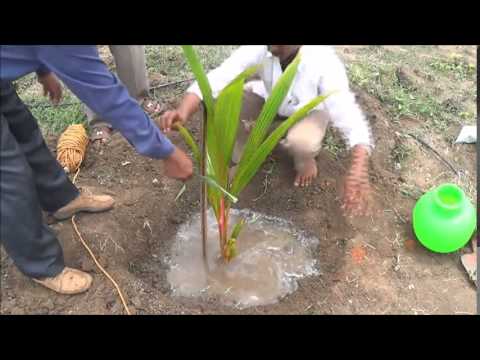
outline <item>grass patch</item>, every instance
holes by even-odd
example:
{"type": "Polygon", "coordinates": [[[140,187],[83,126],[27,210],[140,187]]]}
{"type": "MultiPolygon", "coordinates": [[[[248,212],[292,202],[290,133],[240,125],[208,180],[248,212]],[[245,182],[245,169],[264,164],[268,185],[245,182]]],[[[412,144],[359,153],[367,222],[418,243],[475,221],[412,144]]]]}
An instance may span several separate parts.
{"type": "Polygon", "coordinates": [[[401,167],[408,158],[412,153],[412,149],[407,146],[403,140],[404,139],[397,139],[396,143],[391,152],[391,159],[393,163],[396,166],[401,168],[401,167]]]}
{"type": "Polygon", "coordinates": [[[41,87],[34,83],[30,87],[25,89],[21,94],[19,91],[19,95],[27,106],[32,114],[38,121],[40,127],[45,135],[56,135],[62,132],[68,126],[72,124],[77,124],[81,123],[86,125],[86,117],[83,105],[75,95],[65,88],[63,100],[59,106],[53,106],[50,102],[48,98],[43,96],[41,92],[41,87]]]}
{"type": "Polygon", "coordinates": [[[352,64],[348,68],[348,72],[350,79],[353,83],[367,91],[370,94],[375,96],[387,106],[387,110],[392,117],[394,121],[398,121],[401,117],[414,117],[418,116],[423,117],[430,118],[435,121],[436,119],[441,118],[448,124],[449,120],[442,111],[441,105],[431,96],[412,88],[408,88],[400,84],[396,75],[396,66],[393,64],[370,64],[365,62],[352,64]]]}
{"type": "Polygon", "coordinates": [[[456,54],[451,56],[447,59],[436,59],[432,61],[428,64],[431,69],[435,71],[446,75],[460,81],[469,80],[473,81],[476,74],[476,67],[474,64],[468,63],[459,55],[456,54]]]}
{"type": "Polygon", "coordinates": [[[348,61],[346,65],[349,78],[351,82],[377,98],[385,104],[385,108],[394,122],[398,122],[403,117],[421,118],[426,120],[425,127],[435,129],[440,132],[444,131],[453,124],[463,124],[473,122],[476,116],[476,99],[474,77],[476,70],[476,65],[467,63],[463,58],[457,56],[446,59],[435,52],[435,47],[424,47],[413,46],[400,48],[396,51],[392,51],[379,46],[370,46],[357,49],[355,55],[355,60],[348,61]],[[403,75],[402,69],[408,70],[407,75],[403,75]]]}
{"type": "MultiPolygon", "coordinates": [[[[149,72],[155,73],[159,73],[165,76],[167,82],[193,78],[193,74],[187,64],[184,57],[180,46],[146,46],[147,68],[149,72]]],[[[206,71],[211,70],[220,65],[231,53],[235,49],[239,46],[194,46],[204,66],[206,71]]]]}

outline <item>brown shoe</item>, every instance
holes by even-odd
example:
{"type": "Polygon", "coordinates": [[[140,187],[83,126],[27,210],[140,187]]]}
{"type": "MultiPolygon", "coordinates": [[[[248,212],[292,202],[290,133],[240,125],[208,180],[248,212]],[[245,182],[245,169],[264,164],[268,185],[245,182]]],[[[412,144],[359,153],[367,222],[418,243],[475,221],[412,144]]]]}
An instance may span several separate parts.
{"type": "Polygon", "coordinates": [[[89,212],[93,213],[106,211],[112,209],[114,204],[114,200],[111,196],[105,195],[89,195],[82,192],[78,197],[52,215],[57,220],[64,220],[70,218],[77,213],[82,212],[89,212]]]}
{"type": "Polygon", "coordinates": [[[48,278],[42,280],[36,279],[32,279],[36,282],[58,293],[67,295],[78,294],[87,291],[91,286],[93,279],[90,275],[86,273],[79,270],[73,269],[66,266],[63,271],[58,275],[54,277],[48,278]]]}

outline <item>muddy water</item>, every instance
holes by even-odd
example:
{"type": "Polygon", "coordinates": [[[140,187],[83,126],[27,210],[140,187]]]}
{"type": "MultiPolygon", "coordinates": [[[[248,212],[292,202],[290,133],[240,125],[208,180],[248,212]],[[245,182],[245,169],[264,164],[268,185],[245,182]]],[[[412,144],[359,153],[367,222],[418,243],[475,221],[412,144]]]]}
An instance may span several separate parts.
{"type": "Polygon", "coordinates": [[[208,212],[208,232],[207,251],[210,273],[206,273],[202,257],[200,218],[199,214],[180,228],[167,261],[170,267],[167,277],[174,296],[214,298],[224,304],[238,308],[272,304],[296,290],[298,286],[297,281],[301,278],[318,274],[318,265],[313,255],[319,240],[293,228],[291,223],[281,219],[267,216],[247,210],[232,210],[231,223],[235,224],[241,216],[247,221],[237,242],[238,256],[227,265],[219,257],[219,244],[217,227],[213,212],[208,212]]]}

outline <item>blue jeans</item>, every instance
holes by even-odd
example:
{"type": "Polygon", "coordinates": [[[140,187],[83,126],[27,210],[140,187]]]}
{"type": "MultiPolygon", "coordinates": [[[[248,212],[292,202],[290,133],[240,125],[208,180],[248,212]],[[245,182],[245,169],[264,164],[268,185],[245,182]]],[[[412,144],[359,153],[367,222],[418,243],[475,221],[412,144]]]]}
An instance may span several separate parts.
{"type": "Polygon", "coordinates": [[[18,96],[12,84],[3,81],[0,85],[0,200],[0,239],[7,252],[21,272],[30,277],[37,278],[51,277],[60,273],[64,267],[63,251],[58,240],[48,225],[43,222],[42,211],[54,212],[67,204],[79,195],[79,191],[69,179],[46,145],[36,120],[18,96]]]}

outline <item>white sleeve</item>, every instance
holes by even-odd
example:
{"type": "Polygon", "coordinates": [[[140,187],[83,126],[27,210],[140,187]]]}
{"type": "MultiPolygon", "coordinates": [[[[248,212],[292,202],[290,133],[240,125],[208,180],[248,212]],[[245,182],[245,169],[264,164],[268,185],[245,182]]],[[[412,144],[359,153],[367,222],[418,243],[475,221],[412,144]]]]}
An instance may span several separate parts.
{"type": "MultiPolygon", "coordinates": [[[[212,88],[213,97],[216,98],[225,87],[240,74],[249,67],[260,64],[267,52],[266,46],[255,46],[242,46],[233,52],[230,57],[223,62],[219,67],[211,71],[207,76],[212,88]]],[[[203,97],[197,82],[195,82],[187,89],[187,93],[193,93],[203,100],[203,97]]]]}
{"type": "MultiPolygon", "coordinates": [[[[332,53],[327,60],[322,70],[322,74],[319,89],[320,95],[330,91],[337,91],[328,98],[323,104],[329,115],[333,125],[340,130],[346,141],[349,148],[361,144],[373,149],[374,145],[369,124],[364,114],[356,101],[355,96],[350,89],[345,67],[336,54],[332,53]]],[[[321,108],[322,104],[318,107],[321,108]]]]}

